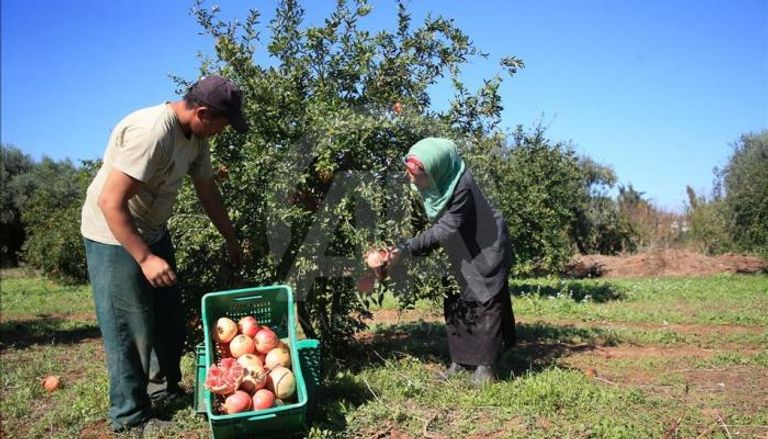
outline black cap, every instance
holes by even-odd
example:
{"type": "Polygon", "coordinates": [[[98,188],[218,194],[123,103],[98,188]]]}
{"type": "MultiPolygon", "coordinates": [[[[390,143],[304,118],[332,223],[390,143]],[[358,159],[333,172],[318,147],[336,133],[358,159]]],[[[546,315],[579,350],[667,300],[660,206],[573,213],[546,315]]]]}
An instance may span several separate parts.
{"type": "Polygon", "coordinates": [[[242,102],[241,91],[232,81],[220,76],[212,75],[203,77],[191,86],[188,95],[196,100],[201,102],[215,110],[222,112],[229,122],[232,127],[239,133],[246,133],[249,129],[242,112],[242,102]]]}

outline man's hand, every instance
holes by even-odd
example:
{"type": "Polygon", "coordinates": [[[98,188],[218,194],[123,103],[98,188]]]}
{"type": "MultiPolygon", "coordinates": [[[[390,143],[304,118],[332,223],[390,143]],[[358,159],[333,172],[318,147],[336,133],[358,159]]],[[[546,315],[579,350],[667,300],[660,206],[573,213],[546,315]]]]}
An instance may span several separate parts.
{"type": "Polygon", "coordinates": [[[174,285],[176,282],[176,276],[171,267],[164,259],[151,253],[140,265],[143,273],[151,285],[156,288],[159,287],[166,287],[174,285]]]}

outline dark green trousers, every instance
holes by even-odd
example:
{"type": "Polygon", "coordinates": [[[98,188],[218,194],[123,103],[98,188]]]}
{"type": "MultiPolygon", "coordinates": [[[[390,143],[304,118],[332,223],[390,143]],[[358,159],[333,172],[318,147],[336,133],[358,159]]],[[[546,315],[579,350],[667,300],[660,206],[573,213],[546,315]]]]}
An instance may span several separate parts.
{"type": "MultiPolygon", "coordinates": [[[[120,246],[100,243],[85,239],[86,257],[98,322],[103,338],[109,378],[109,419],[112,430],[119,431],[138,425],[151,416],[151,399],[176,391],[181,378],[180,363],[184,343],[185,331],[180,290],[176,285],[165,288],[154,288],[149,284],[135,260],[120,246]]],[[[175,253],[170,235],[166,234],[161,240],[151,246],[152,252],[163,258],[176,270],[175,253]]]]}

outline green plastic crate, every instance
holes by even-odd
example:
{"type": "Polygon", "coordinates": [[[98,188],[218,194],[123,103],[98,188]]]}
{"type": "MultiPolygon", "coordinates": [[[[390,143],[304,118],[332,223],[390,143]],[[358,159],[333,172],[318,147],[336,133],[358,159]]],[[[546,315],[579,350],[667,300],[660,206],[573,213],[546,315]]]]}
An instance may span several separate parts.
{"type": "Polygon", "coordinates": [[[236,322],[244,316],[253,315],[260,324],[270,326],[281,339],[288,339],[293,373],[296,381],[296,395],[293,401],[282,406],[263,410],[227,415],[218,414],[213,411],[215,395],[205,391],[206,412],[213,437],[219,439],[263,437],[287,437],[294,433],[304,431],[308,406],[308,392],[298,353],[296,339],[293,295],[290,287],[283,285],[269,286],[208,293],[202,299],[202,314],[206,351],[205,363],[207,367],[219,360],[219,354],[211,335],[217,319],[221,317],[228,317],[236,322]]]}
{"type": "MultiPolygon", "coordinates": [[[[296,343],[299,359],[307,388],[308,406],[307,414],[309,415],[316,410],[322,376],[321,363],[321,350],[319,341],[314,339],[302,339],[296,343]]],[[[194,391],[195,395],[194,400],[194,409],[197,414],[206,414],[206,405],[207,391],[204,385],[207,372],[206,355],[206,350],[205,343],[201,343],[196,346],[196,378],[194,391]]]]}
{"type": "Polygon", "coordinates": [[[201,414],[206,413],[205,392],[204,384],[207,372],[206,353],[205,343],[201,343],[196,346],[196,369],[193,407],[196,413],[201,414]]]}

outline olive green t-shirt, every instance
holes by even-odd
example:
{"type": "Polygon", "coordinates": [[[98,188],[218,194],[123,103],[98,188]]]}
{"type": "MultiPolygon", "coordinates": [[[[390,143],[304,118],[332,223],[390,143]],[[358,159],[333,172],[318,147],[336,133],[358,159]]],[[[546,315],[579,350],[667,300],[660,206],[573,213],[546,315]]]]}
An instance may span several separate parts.
{"type": "Polygon", "coordinates": [[[184,134],[175,112],[165,103],[135,111],[123,119],[112,131],[104,156],[102,166],[88,188],[81,218],[81,232],[84,237],[101,243],[119,245],[109,228],[97,201],[108,175],[114,168],[144,183],[138,193],[128,201],[129,211],[140,234],[147,243],[151,244],[162,238],[180,187],[186,174],[196,178],[211,178],[213,173],[207,140],[191,134],[189,138],[184,134]]]}

